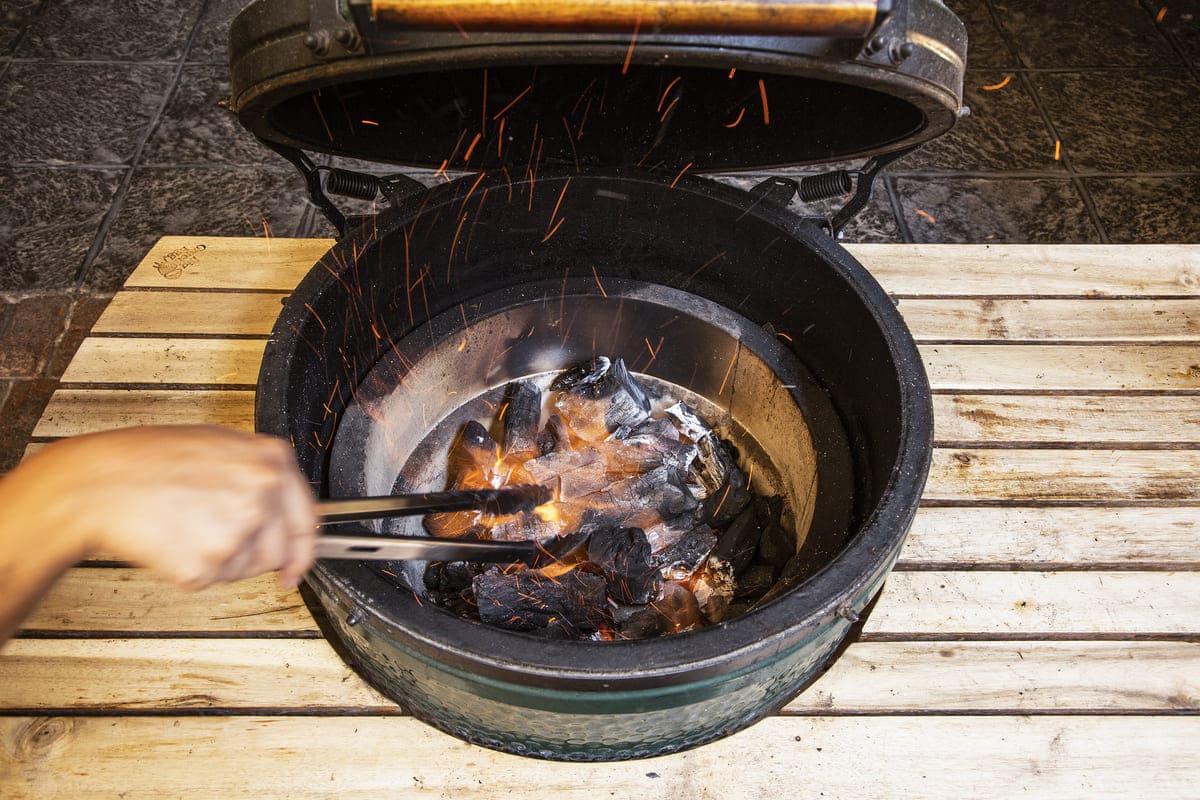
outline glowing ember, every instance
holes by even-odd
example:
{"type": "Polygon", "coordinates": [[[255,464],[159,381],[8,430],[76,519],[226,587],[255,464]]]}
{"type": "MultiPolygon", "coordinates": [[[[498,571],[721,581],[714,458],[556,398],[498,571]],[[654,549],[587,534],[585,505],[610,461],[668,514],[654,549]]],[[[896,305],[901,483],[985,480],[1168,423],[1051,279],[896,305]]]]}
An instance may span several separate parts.
{"type": "Polygon", "coordinates": [[[491,625],[557,638],[626,639],[686,632],[747,611],[774,588],[787,563],[796,556],[795,535],[784,522],[786,511],[782,497],[754,497],[733,446],[724,440],[689,406],[648,392],[619,359],[599,357],[561,372],[544,390],[530,379],[510,383],[490,422],[472,421],[464,426],[450,448],[448,467],[449,488],[480,488],[532,482],[551,487],[553,500],[526,513],[494,518],[477,511],[428,515],[424,525],[432,535],[537,541],[543,557],[533,566],[486,567],[482,565],[430,563],[425,574],[426,590],[435,603],[455,613],[491,625]]]}

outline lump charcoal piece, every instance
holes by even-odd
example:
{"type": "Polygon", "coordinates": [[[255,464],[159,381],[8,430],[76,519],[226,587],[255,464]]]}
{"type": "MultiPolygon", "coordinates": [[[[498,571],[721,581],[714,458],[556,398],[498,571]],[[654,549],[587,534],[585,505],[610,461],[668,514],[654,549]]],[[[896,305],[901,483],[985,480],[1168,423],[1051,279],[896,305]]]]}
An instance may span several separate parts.
{"type": "Polygon", "coordinates": [[[604,578],[577,570],[552,579],[527,570],[505,574],[495,567],[474,578],[473,589],[480,618],[484,623],[512,630],[537,631],[558,625],[573,635],[598,629],[605,621],[604,610],[607,606],[604,578]]]}
{"type": "Polygon", "coordinates": [[[689,513],[697,508],[698,503],[687,487],[682,475],[679,471],[664,466],[647,473],[622,480],[612,484],[593,496],[597,505],[628,509],[655,509],[664,520],[689,513]]]}
{"type": "Polygon", "coordinates": [[[483,425],[473,420],[465,425],[451,447],[449,455],[449,472],[453,488],[491,488],[491,482],[499,454],[499,447],[483,425]]]}
{"type": "Polygon", "coordinates": [[[561,391],[596,400],[607,400],[604,410],[604,422],[609,433],[625,426],[633,428],[649,419],[651,403],[647,393],[633,378],[622,359],[611,360],[602,356],[564,371],[550,385],[551,391],[561,391]]]}
{"type": "Polygon", "coordinates": [[[546,425],[537,437],[538,454],[544,456],[554,452],[569,451],[573,449],[568,428],[559,415],[551,414],[546,425]]]}
{"type": "Polygon", "coordinates": [[[563,472],[558,476],[558,487],[560,499],[567,501],[575,501],[595,494],[603,490],[611,484],[606,465],[602,459],[597,460],[579,467],[563,472]]]}
{"type": "Polygon", "coordinates": [[[674,544],[653,556],[652,564],[668,573],[668,577],[679,580],[691,575],[705,564],[717,543],[718,538],[706,524],[694,527],[674,544]]]}
{"type": "Polygon", "coordinates": [[[777,522],[770,522],[764,529],[759,543],[757,560],[761,563],[771,565],[778,576],[786,564],[796,554],[796,534],[777,522]]]}
{"type": "Polygon", "coordinates": [[[669,581],[663,585],[661,596],[650,605],[658,611],[665,621],[664,633],[679,633],[704,628],[704,617],[697,599],[694,594],[680,583],[669,581]]]}
{"type": "Polygon", "coordinates": [[[676,442],[680,442],[679,430],[671,420],[665,418],[650,419],[633,428],[626,438],[648,437],[676,442]]]}
{"type": "Polygon", "coordinates": [[[502,444],[504,453],[523,460],[535,457],[540,454],[537,440],[542,408],[542,394],[540,388],[530,381],[523,380],[509,383],[506,392],[502,423],[502,444]]]}
{"type": "Polygon", "coordinates": [[[755,495],[752,502],[761,527],[765,528],[772,523],[782,523],[782,515],[785,499],[780,495],[773,495],[767,496],[755,495]]]}
{"type": "Polygon", "coordinates": [[[560,392],[555,395],[551,405],[571,435],[578,439],[593,443],[604,441],[611,434],[605,422],[605,411],[608,404],[608,400],[602,400],[566,392],[560,392]]]}
{"type": "Polygon", "coordinates": [[[468,587],[456,592],[430,592],[429,596],[435,604],[446,609],[457,616],[467,619],[479,619],[478,612],[472,587],[468,587]]]}
{"type": "Polygon", "coordinates": [[[653,554],[657,554],[675,545],[693,526],[680,524],[678,520],[668,522],[659,518],[648,523],[630,525],[634,527],[641,527],[645,533],[653,554]]]}
{"type": "Polygon", "coordinates": [[[440,538],[479,538],[486,533],[487,528],[480,523],[481,515],[479,511],[472,510],[459,512],[439,512],[428,514],[422,519],[422,524],[426,531],[432,536],[440,538]]]}
{"type": "Polygon", "coordinates": [[[519,514],[502,518],[490,528],[490,539],[498,541],[538,541],[551,538],[559,533],[559,527],[543,520],[535,514],[524,512],[519,514]]]}
{"type": "Polygon", "coordinates": [[[573,532],[557,536],[540,543],[534,562],[534,568],[540,568],[562,564],[573,564],[585,560],[587,556],[587,544],[593,528],[582,528],[573,532]]]}
{"type": "Polygon", "coordinates": [[[705,498],[703,502],[703,516],[712,525],[719,528],[725,526],[745,510],[750,503],[751,497],[746,482],[746,476],[736,465],[727,474],[727,482],[716,492],[705,498]]]}
{"type": "Polygon", "coordinates": [[[701,419],[692,407],[681,401],[666,409],[664,413],[674,420],[677,429],[690,439],[697,443],[713,434],[711,427],[701,419]]]}
{"type": "Polygon", "coordinates": [[[592,531],[588,543],[588,560],[601,571],[607,583],[609,595],[618,602],[628,604],[646,604],[656,593],[659,578],[657,569],[650,564],[651,552],[643,530],[636,528],[603,528],[592,531]]]}
{"type": "Polygon", "coordinates": [[[487,567],[474,563],[461,561],[451,562],[437,562],[428,562],[424,575],[424,582],[427,590],[431,592],[457,593],[470,587],[475,576],[483,572],[487,567]]]}
{"type": "Polygon", "coordinates": [[[604,443],[600,448],[613,472],[632,473],[642,473],[653,470],[659,466],[668,466],[686,473],[697,454],[697,447],[692,444],[686,444],[675,439],[647,434],[637,434],[618,440],[614,439],[604,443]]]}
{"type": "Polygon", "coordinates": [[[771,589],[775,582],[775,570],[771,565],[763,564],[749,566],[737,579],[735,587],[735,598],[742,599],[748,598],[755,599],[763,595],[771,589]]]}
{"type": "Polygon", "coordinates": [[[716,493],[727,483],[730,472],[737,469],[736,463],[730,451],[723,441],[715,436],[707,436],[697,442],[697,455],[692,465],[692,474],[709,496],[716,493]]]}
{"type": "Polygon", "coordinates": [[[758,550],[762,532],[758,525],[757,518],[752,508],[746,508],[719,536],[717,545],[713,553],[714,557],[731,565],[735,574],[740,575],[752,562],[758,550]]]}
{"type": "Polygon", "coordinates": [[[710,557],[702,570],[698,571],[691,581],[692,592],[705,618],[714,625],[722,620],[733,598],[735,583],[732,567],[729,563],[710,557]]]}
{"type": "Polygon", "coordinates": [[[556,483],[560,475],[575,469],[593,464],[600,460],[600,454],[592,448],[576,450],[557,450],[545,455],[526,461],[523,466],[537,484],[552,485],[556,483]]]}
{"type": "Polygon", "coordinates": [[[655,637],[667,632],[668,620],[653,604],[637,605],[625,605],[617,604],[613,611],[614,626],[622,639],[641,639],[655,637]]]}

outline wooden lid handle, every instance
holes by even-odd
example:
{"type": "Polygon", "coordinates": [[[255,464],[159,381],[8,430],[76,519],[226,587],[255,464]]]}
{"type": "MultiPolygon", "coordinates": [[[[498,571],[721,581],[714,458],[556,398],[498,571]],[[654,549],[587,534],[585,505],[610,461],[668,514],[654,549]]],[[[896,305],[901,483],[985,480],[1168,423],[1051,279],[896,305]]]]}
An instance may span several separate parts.
{"type": "Polygon", "coordinates": [[[506,30],[656,31],[778,35],[803,35],[863,38],[874,25],[877,15],[878,0],[372,0],[372,13],[379,24],[413,29],[506,30]]]}

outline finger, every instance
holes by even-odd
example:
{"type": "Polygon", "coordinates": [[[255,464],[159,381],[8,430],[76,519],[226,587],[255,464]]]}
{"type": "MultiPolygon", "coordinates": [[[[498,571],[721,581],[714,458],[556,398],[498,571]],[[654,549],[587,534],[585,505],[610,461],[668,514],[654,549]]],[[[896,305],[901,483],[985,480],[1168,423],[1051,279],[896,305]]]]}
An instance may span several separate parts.
{"type": "Polygon", "coordinates": [[[280,571],[280,579],[285,585],[292,586],[297,585],[304,574],[312,566],[315,555],[317,524],[315,505],[307,484],[298,471],[294,471],[291,479],[284,486],[284,515],[287,520],[287,531],[288,555],[284,565],[280,571]]]}

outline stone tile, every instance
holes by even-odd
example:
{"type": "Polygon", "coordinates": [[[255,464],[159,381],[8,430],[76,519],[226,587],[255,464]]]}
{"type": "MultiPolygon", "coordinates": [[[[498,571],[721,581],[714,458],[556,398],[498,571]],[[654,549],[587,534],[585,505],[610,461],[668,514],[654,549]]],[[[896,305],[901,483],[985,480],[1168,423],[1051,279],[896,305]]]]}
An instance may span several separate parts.
{"type": "Polygon", "coordinates": [[[228,64],[227,46],[230,23],[240,10],[247,5],[246,0],[210,0],[197,27],[192,46],[187,55],[187,60],[191,62],[222,64],[228,64]]]}
{"type": "Polygon", "coordinates": [[[103,291],[115,291],[158,238],[166,234],[248,236],[262,236],[264,219],[273,235],[289,236],[295,230],[306,204],[303,181],[295,170],[247,167],[173,168],[137,168],[122,207],[109,230],[102,248],[85,279],[88,288],[103,291]]]}
{"type": "Polygon", "coordinates": [[[0,7],[0,56],[9,54],[16,46],[21,34],[26,28],[40,4],[39,0],[6,0],[0,7]]]}
{"type": "Polygon", "coordinates": [[[1082,200],[1068,180],[999,178],[945,178],[927,179],[896,177],[894,187],[914,242],[995,243],[1081,243],[1098,241],[1098,236],[1088,216],[1082,200]]]}
{"type": "Polygon", "coordinates": [[[0,301],[0,377],[38,377],[54,350],[57,339],[65,330],[72,301],[66,291],[52,294],[37,294],[10,301],[0,301]]]}
{"type": "Polygon", "coordinates": [[[1089,0],[1085,2],[1062,2],[1058,0],[992,0],[1001,26],[1026,66],[1039,68],[1137,66],[1160,66],[1179,63],[1178,57],[1163,37],[1155,30],[1154,21],[1135,0],[1089,0]]]}
{"type": "Polygon", "coordinates": [[[1146,177],[1084,180],[1091,197],[1112,243],[1200,243],[1200,215],[1195,211],[1200,205],[1200,176],[1190,175],[1175,177],[1146,177]]]}
{"type": "Polygon", "coordinates": [[[0,279],[0,291],[32,291],[72,286],[102,219],[109,208],[123,173],[115,170],[104,171],[36,168],[0,168],[0,184],[6,188],[0,195],[0,279]]]}
{"type": "MultiPolygon", "coordinates": [[[[0,410],[0,473],[8,471],[20,462],[31,434],[58,382],[47,379],[9,381],[8,394],[0,410]]],[[[5,392],[0,389],[0,396],[5,392]]]]}
{"type": "Polygon", "coordinates": [[[965,23],[968,35],[968,66],[972,68],[1013,68],[1019,66],[1019,62],[1013,54],[997,28],[986,0],[947,0],[945,4],[965,23]]]}
{"type": "Polygon", "coordinates": [[[1044,103],[1075,169],[1085,171],[1134,172],[1200,169],[1200,149],[1196,144],[1200,123],[1200,82],[1180,76],[1178,72],[1162,70],[1135,73],[1109,72],[1101,74],[1081,72],[1041,73],[1030,76],[1034,86],[1044,103]]]}
{"type": "Polygon", "coordinates": [[[74,298],[66,329],[56,345],[53,353],[46,365],[43,374],[47,377],[56,379],[60,378],[84,339],[90,332],[96,321],[112,299],[111,295],[81,295],[74,298]]]}
{"type": "Polygon", "coordinates": [[[1156,20],[1162,14],[1158,26],[1179,48],[1195,69],[1200,69],[1200,0],[1171,0],[1167,2],[1160,0],[1148,0],[1143,3],[1156,20]]]}
{"type": "Polygon", "coordinates": [[[128,163],[147,132],[162,103],[175,72],[172,66],[52,63],[13,63],[0,86],[0,161],[19,162],[113,164],[128,163]]]}
{"type": "Polygon", "coordinates": [[[200,0],[51,0],[30,29],[29,34],[17,53],[22,56],[67,59],[174,60],[182,56],[184,47],[203,5],[200,0]]]}
{"type": "Polygon", "coordinates": [[[283,164],[283,159],[263,145],[241,126],[234,114],[217,104],[230,93],[227,66],[190,65],[184,67],[178,83],[159,123],[143,151],[140,165],[202,164],[207,163],[251,164],[283,164]]]}
{"type": "Polygon", "coordinates": [[[999,70],[968,70],[964,80],[964,103],[972,109],[970,115],[959,120],[951,131],[926,144],[891,167],[895,173],[913,169],[987,171],[1040,170],[1061,171],[1065,169],[1061,161],[1054,161],[1054,141],[1020,75],[999,70]],[[984,90],[983,86],[998,86],[1008,77],[1010,81],[1000,89],[984,90]]]}

